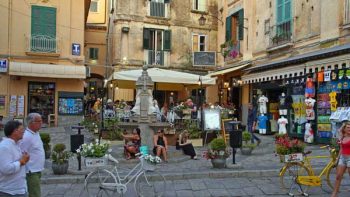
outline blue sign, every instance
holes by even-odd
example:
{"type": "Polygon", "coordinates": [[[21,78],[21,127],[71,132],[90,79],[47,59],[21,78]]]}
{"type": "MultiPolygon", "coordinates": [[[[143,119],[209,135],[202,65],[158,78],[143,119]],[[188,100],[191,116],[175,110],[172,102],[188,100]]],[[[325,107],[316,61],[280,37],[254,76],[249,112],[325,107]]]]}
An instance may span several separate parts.
{"type": "Polygon", "coordinates": [[[72,55],[80,56],[80,53],[81,49],[80,44],[73,43],[72,46],[72,55]]]}
{"type": "Polygon", "coordinates": [[[8,64],[8,63],[7,59],[0,59],[0,72],[7,72],[8,64]]]}

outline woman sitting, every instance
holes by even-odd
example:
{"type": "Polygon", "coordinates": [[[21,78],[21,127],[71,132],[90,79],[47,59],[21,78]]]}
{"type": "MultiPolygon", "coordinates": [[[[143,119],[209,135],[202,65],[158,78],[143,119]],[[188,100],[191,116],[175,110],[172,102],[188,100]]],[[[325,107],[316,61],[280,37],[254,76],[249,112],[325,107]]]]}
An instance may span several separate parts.
{"type": "Polygon", "coordinates": [[[189,134],[187,130],[184,130],[179,136],[179,145],[182,149],[185,155],[189,155],[191,158],[192,159],[197,159],[197,157],[193,146],[191,141],[189,139],[189,134]]]}
{"type": "Polygon", "coordinates": [[[157,131],[157,135],[154,135],[154,144],[153,153],[158,156],[163,156],[163,159],[166,163],[167,161],[167,154],[168,146],[167,139],[164,135],[164,130],[162,129],[157,131]]]}
{"type": "Polygon", "coordinates": [[[139,152],[139,148],[141,145],[140,129],[138,128],[137,128],[133,130],[132,134],[122,134],[123,137],[125,141],[126,142],[124,146],[124,150],[126,158],[127,159],[131,159],[131,156],[135,156],[135,154],[139,152]]]}

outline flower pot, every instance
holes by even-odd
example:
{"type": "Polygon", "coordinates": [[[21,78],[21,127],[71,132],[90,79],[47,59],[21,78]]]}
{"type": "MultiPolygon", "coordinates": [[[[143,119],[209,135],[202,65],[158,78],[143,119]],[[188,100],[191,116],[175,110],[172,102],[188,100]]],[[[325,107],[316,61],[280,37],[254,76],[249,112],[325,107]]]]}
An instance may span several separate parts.
{"type": "Polygon", "coordinates": [[[244,155],[251,155],[253,150],[253,148],[249,147],[243,147],[239,150],[241,150],[241,154],[244,155]]]}
{"type": "Polygon", "coordinates": [[[219,158],[211,159],[211,162],[213,166],[213,168],[226,168],[226,158],[220,157],[222,158],[219,158]]]}
{"type": "Polygon", "coordinates": [[[85,166],[88,167],[98,167],[107,165],[108,161],[109,160],[105,157],[96,158],[90,157],[86,157],[84,160],[85,166]]]}
{"type": "Polygon", "coordinates": [[[67,174],[69,163],[68,165],[68,161],[65,161],[63,164],[55,163],[53,161],[52,165],[52,169],[54,174],[59,175],[67,174]]]}

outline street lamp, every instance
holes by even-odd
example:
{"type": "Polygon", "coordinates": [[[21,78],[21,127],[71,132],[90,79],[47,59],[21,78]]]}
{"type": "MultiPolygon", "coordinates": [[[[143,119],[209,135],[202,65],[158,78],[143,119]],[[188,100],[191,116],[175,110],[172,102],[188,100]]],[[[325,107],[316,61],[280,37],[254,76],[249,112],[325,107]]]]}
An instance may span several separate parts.
{"type": "MultiPolygon", "coordinates": [[[[207,19],[205,18],[203,14],[202,14],[200,18],[198,19],[199,23],[200,26],[204,26],[206,22],[207,19]]],[[[207,14],[207,15],[215,18],[222,23],[220,24],[222,25],[225,23],[223,21],[216,16],[214,15],[207,14]]]]}

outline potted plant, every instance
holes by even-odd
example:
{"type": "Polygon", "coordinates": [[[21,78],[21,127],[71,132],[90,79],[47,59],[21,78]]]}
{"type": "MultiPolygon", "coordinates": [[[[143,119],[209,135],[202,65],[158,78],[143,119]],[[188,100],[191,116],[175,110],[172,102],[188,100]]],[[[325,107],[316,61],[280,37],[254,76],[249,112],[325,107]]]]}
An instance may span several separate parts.
{"type": "Polygon", "coordinates": [[[251,155],[252,153],[252,152],[256,146],[255,144],[251,143],[251,133],[247,132],[249,131],[244,131],[242,134],[242,142],[243,140],[242,146],[240,150],[241,150],[242,155],[251,155]]]}
{"type": "Polygon", "coordinates": [[[283,162],[287,160],[290,156],[292,154],[299,154],[299,156],[294,156],[294,158],[301,159],[302,159],[302,153],[303,153],[305,148],[305,144],[299,140],[297,139],[290,139],[287,134],[282,134],[284,135],[277,135],[276,134],[275,139],[276,155],[277,153],[280,157],[280,161],[283,162]]]}
{"type": "Polygon", "coordinates": [[[88,144],[82,144],[79,149],[76,150],[78,154],[79,154],[85,158],[84,161],[86,167],[94,167],[107,165],[108,160],[106,156],[105,158],[106,153],[111,151],[109,148],[109,142],[100,142],[100,144],[97,138],[95,141],[88,144]]]}
{"type": "Polygon", "coordinates": [[[206,159],[210,159],[212,164],[214,168],[225,168],[226,166],[226,159],[230,156],[230,152],[223,138],[216,138],[210,143],[209,148],[203,155],[206,159]]]}
{"type": "Polygon", "coordinates": [[[50,139],[51,141],[50,134],[48,133],[40,133],[41,140],[42,140],[45,153],[45,159],[49,159],[51,155],[51,150],[50,139]]]}
{"type": "Polygon", "coordinates": [[[73,155],[70,152],[66,151],[66,146],[63,144],[61,143],[54,145],[51,157],[52,161],[52,169],[54,174],[62,175],[60,174],[66,174],[68,170],[68,162],[69,158],[73,155]]]}

